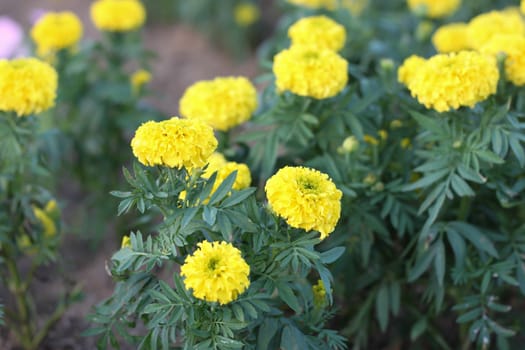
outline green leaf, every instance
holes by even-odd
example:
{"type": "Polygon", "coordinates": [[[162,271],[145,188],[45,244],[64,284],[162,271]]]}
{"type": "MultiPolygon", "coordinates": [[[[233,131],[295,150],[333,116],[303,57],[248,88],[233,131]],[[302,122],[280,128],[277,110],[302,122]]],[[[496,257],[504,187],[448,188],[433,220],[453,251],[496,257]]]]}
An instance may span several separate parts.
{"type": "Polygon", "coordinates": [[[281,350],[303,350],[308,349],[305,338],[302,332],[301,332],[295,327],[288,325],[284,327],[281,338],[281,350]]]}
{"type": "Polygon", "coordinates": [[[493,152],[489,150],[479,150],[474,153],[478,156],[478,157],[487,162],[493,164],[501,164],[505,161],[493,152]]]}
{"type": "Polygon", "coordinates": [[[399,312],[400,308],[401,298],[401,287],[399,282],[392,282],[390,285],[390,303],[392,314],[397,316],[399,312]]]}
{"type": "Polygon", "coordinates": [[[181,228],[185,228],[191,221],[195,216],[200,208],[198,207],[189,207],[191,208],[186,208],[183,216],[181,224],[181,228]]]}
{"type": "Polygon", "coordinates": [[[256,191],[256,188],[248,188],[240,191],[233,191],[232,195],[227,198],[221,205],[221,208],[226,208],[234,206],[242,202],[256,191]]]}
{"type": "Polygon", "coordinates": [[[484,234],[476,227],[467,223],[458,221],[448,223],[452,228],[466,239],[472,243],[478,250],[486,252],[490,255],[497,258],[499,256],[493,244],[488,237],[484,234]]]}
{"type": "Polygon", "coordinates": [[[321,262],[324,264],[330,264],[336,261],[344,252],[346,248],[344,247],[335,247],[331,249],[320,254],[321,262]]]}
{"type": "Polygon", "coordinates": [[[485,178],[480,174],[479,173],[463,164],[459,164],[457,168],[457,170],[459,174],[463,179],[467,180],[481,184],[486,182],[488,180],[485,178]]]}
{"type": "Polygon", "coordinates": [[[402,190],[406,192],[408,191],[412,191],[417,189],[427,187],[441,179],[450,173],[450,169],[442,169],[442,170],[434,172],[428,175],[426,175],[417,181],[413,183],[403,186],[402,190]]]}
{"type": "Polygon", "coordinates": [[[466,250],[466,245],[464,240],[461,235],[460,235],[454,230],[450,227],[446,227],[446,235],[452,249],[454,253],[456,262],[456,267],[463,267],[464,265],[466,250]]]}
{"type": "Polygon", "coordinates": [[[477,307],[472,310],[461,315],[461,316],[457,318],[456,322],[459,323],[463,323],[470,322],[478,318],[479,317],[481,317],[483,309],[481,307],[477,307]]]}
{"type": "Polygon", "coordinates": [[[428,324],[427,325],[427,320],[425,318],[418,320],[412,327],[410,333],[410,337],[411,341],[415,341],[417,339],[426,331],[428,324]]]}
{"type": "Polygon", "coordinates": [[[276,285],[278,290],[279,296],[287,305],[297,313],[301,313],[301,307],[296,296],[294,294],[292,288],[287,285],[287,284],[283,282],[280,282],[276,285]]]}
{"type": "Polygon", "coordinates": [[[443,133],[442,127],[438,121],[434,118],[431,118],[424,115],[415,111],[410,111],[410,115],[416,120],[418,124],[424,128],[437,134],[442,135],[443,133]]]}
{"type": "Polygon", "coordinates": [[[385,332],[388,325],[389,311],[389,293],[387,285],[383,284],[380,288],[376,296],[376,315],[382,332],[385,332]]]}
{"type": "Polygon", "coordinates": [[[206,206],[205,205],[202,216],[203,219],[208,225],[213,226],[215,223],[217,215],[218,209],[214,207],[206,206]]]}
{"type": "Polygon", "coordinates": [[[264,319],[264,321],[260,327],[257,338],[257,350],[266,350],[270,349],[270,345],[274,337],[275,336],[280,325],[278,319],[273,319],[269,317],[264,319]]]}
{"type": "Polygon", "coordinates": [[[451,178],[451,184],[452,188],[456,193],[457,195],[461,197],[466,196],[474,196],[474,192],[470,186],[459,176],[457,174],[453,174],[451,178]]]}
{"type": "Polygon", "coordinates": [[[217,203],[223,199],[232,189],[233,184],[235,181],[237,174],[237,169],[227,176],[225,180],[221,183],[217,189],[210,198],[209,205],[213,205],[217,203]]]}
{"type": "Polygon", "coordinates": [[[435,243],[436,245],[436,253],[434,259],[434,267],[439,286],[443,286],[443,284],[445,273],[446,261],[445,248],[442,240],[440,239],[435,243]]]}
{"type": "Polygon", "coordinates": [[[409,270],[408,275],[408,282],[412,282],[419,278],[429,267],[431,263],[435,256],[437,250],[435,246],[433,246],[428,250],[418,259],[413,267],[409,270]]]}

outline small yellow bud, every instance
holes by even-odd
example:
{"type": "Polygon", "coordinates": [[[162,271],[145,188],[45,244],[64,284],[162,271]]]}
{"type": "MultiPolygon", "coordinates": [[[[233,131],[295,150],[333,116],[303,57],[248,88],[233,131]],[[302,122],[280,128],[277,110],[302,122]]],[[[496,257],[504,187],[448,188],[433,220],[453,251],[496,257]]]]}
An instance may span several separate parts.
{"type": "Polygon", "coordinates": [[[121,249],[126,248],[132,248],[131,241],[129,236],[126,235],[122,237],[121,248],[121,249]]]}
{"type": "Polygon", "coordinates": [[[376,138],[372,136],[367,134],[368,135],[364,135],[364,141],[367,143],[371,145],[375,145],[375,146],[379,144],[379,142],[376,138]]]}
{"type": "Polygon", "coordinates": [[[388,132],[386,130],[382,129],[378,131],[378,134],[381,140],[384,141],[388,138],[388,132]]]}
{"type": "Polygon", "coordinates": [[[364,184],[368,185],[372,185],[377,182],[377,178],[374,174],[370,173],[363,179],[364,184]]]}
{"type": "Polygon", "coordinates": [[[402,149],[407,149],[411,147],[411,142],[410,138],[404,138],[400,141],[400,145],[402,149]]]}
{"type": "Polygon", "coordinates": [[[326,290],[322,280],[318,280],[317,284],[313,286],[312,285],[313,299],[314,307],[317,308],[321,308],[325,306],[326,306],[326,290]]]}
{"type": "Polygon", "coordinates": [[[359,142],[355,136],[350,136],[346,138],[345,139],[342,144],[338,149],[338,152],[342,154],[349,154],[355,152],[359,147],[359,142]]]}
{"type": "Polygon", "coordinates": [[[390,122],[390,128],[393,129],[399,128],[402,127],[403,124],[401,120],[397,119],[395,119],[390,122]]]}

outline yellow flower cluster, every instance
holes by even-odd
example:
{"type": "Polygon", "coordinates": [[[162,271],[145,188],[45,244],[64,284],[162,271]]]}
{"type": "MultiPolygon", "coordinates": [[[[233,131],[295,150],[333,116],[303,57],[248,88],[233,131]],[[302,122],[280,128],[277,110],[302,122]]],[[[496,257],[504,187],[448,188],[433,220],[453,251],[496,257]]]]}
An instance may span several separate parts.
{"type": "Polygon", "coordinates": [[[0,111],[9,112],[15,112],[19,117],[42,112],[54,106],[55,102],[58,81],[58,77],[54,68],[48,64],[35,58],[22,58],[10,60],[0,60],[0,111]]]}
{"type": "Polygon", "coordinates": [[[292,167],[288,166],[281,169],[267,181],[265,188],[269,204],[274,212],[285,219],[291,227],[303,229],[307,231],[315,230],[321,233],[321,239],[327,237],[335,228],[340,216],[342,192],[337,189],[335,185],[327,175],[316,170],[303,167],[292,167]]]}
{"type": "Polygon", "coordinates": [[[187,88],[180,101],[180,111],[182,116],[191,119],[201,120],[207,123],[217,130],[226,131],[250,119],[257,106],[257,93],[255,88],[249,80],[243,77],[220,77],[213,80],[205,81],[200,81],[187,88]]]}
{"type": "Polygon", "coordinates": [[[525,0],[521,0],[520,6],[520,10],[524,15],[525,13],[525,0]]]}
{"type": "Polygon", "coordinates": [[[335,51],[339,51],[344,47],[346,39],[346,31],[344,27],[330,18],[325,16],[312,16],[300,19],[291,26],[288,31],[288,35],[291,40],[291,45],[304,45],[319,49],[329,49],[335,51]]]}
{"type": "Polygon", "coordinates": [[[343,90],[347,83],[348,79],[348,75],[347,70],[348,64],[346,60],[335,52],[327,49],[322,50],[300,45],[281,51],[274,58],[273,71],[275,75],[277,89],[281,92],[287,90],[292,92],[297,95],[311,97],[318,99],[323,99],[333,97],[343,90]]]}
{"type": "Polygon", "coordinates": [[[467,30],[468,26],[464,23],[452,23],[443,26],[438,29],[434,34],[432,38],[432,42],[437,51],[440,53],[458,52],[469,48],[468,32],[467,30]]]}
{"type": "Polygon", "coordinates": [[[151,79],[151,73],[143,69],[139,69],[131,75],[130,80],[133,92],[136,93],[141,89],[143,85],[147,84],[151,79]]]}
{"type": "Polygon", "coordinates": [[[235,7],[234,12],[234,17],[235,21],[239,26],[243,27],[247,27],[251,25],[257,21],[260,17],[260,13],[259,9],[255,4],[251,3],[240,3],[235,7]]]}
{"type": "Polygon", "coordinates": [[[521,86],[525,85],[525,36],[519,35],[498,34],[494,36],[482,47],[480,51],[489,54],[496,56],[502,53],[506,55],[504,66],[505,66],[505,74],[507,79],[517,86],[521,86]]]}
{"type": "Polygon", "coordinates": [[[213,242],[203,241],[197,244],[199,248],[191,255],[187,256],[184,263],[181,267],[181,275],[185,277],[184,282],[186,289],[193,289],[193,294],[196,298],[210,302],[218,302],[222,305],[227,304],[237,299],[239,295],[245,291],[250,285],[249,277],[250,267],[242,257],[240,249],[235,248],[231,243],[223,242],[213,242]]]}
{"type": "Polygon", "coordinates": [[[420,62],[418,58],[409,58],[398,71],[398,79],[406,85],[413,96],[417,98],[420,103],[439,112],[443,112],[463,106],[473,107],[477,103],[484,100],[496,91],[499,78],[499,72],[495,58],[487,55],[472,51],[462,51],[458,53],[439,54],[416,66],[414,62],[420,62]]]}
{"type": "Polygon", "coordinates": [[[185,168],[189,171],[196,167],[203,167],[206,163],[209,157],[217,147],[218,143],[213,133],[213,129],[204,122],[196,120],[187,120],[174,117],[171,119],[159,122],[149,121],[143,124],[137,129],[134,137],[131,142],[133,153],[141,163],[147,166],[153,166],[157,165],[166,166],[172,168],[185,168]]]}
{"type": "Polygon", "coordinates": [[[407,0],[407,3],[412,12],[424,15],[431,18],[442,18],[450,15],[454,13],[458,8],[461,4],[461,0],[407,0]]]}
{"type": "Polygon", "coordinates": [[[495,35],[500,34],[525,35],[525,24],[518,9],[514,8],[510,8],[502,11],[493,11],[481,14],[475,17],[469,22],[467,31],[469,47],[476,50],[480,49],[495,35]]]}
{"type": "Polygon", "coordinates": [[[51,12],[44,15],[35,23],[31,30],[31,36],[37,47],[37,52],[39,56],[43,57],[54,53],[60,50],[74,47],[82,37],[83,31],[83,27],[81,22],[77,16],[71,12],[67,11],[65,12],[51,12]]]}
{"type": "Polygon", "coordinates": [[[140,28],[144,24],[146,16],[146,12],[142,3],[137,0],[96,0],[91,7],[91,17],[95,27],[102,31],[119,32],[131,31],[140,28]]]}
{"type": "Polygon", "coordinates": [[[234,183],[232,187],[235,190],[241,190],[250,186],[252,180],[250,170],[246,164],[231,161],[227,161],[223,155],[219,153],[213,153],[208,160],[208,166],[202,176],[204,178],[210,178],[214,172],[217,172],[216,180],[211,193],[213,193],[220,185],[232,172],[237,171],[237,175],[234,183]]]}

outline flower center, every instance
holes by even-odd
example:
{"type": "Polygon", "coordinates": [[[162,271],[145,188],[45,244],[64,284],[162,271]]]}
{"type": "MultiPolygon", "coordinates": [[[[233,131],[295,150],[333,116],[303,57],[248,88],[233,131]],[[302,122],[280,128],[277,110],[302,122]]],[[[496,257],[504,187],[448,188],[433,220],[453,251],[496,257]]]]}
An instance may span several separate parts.
{"type": "Polygon", "coordinates": [[[298,179],[298,184],[303,193],[311,193],[309,194],[318,193],[319,191],[319,183],[313,179],[307,177],[303,177],[298,179]]]}
{"type": "Polygon", "coordinates": [[[219,261],[219,259],[215,257],[211,257],[208,263],[208,269],[213,272],[215,271],[218,265],[219,261]]]}

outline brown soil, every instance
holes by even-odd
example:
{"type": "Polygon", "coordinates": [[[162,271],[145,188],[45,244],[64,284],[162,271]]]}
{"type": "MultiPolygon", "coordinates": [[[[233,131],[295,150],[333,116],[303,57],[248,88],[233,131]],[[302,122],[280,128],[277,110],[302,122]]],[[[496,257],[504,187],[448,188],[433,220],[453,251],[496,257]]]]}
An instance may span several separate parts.
{"type": "MultiPolygon", "coordinates": [[[[89,326],[85,318],[94,305],[111,295],[114,284],[106,272],[105,264],[119,245],[116,233],[109,229],[106,236],[96,249],[89,249],[87,243],[81,234],[66,233],[62,249],[65,262],[63,266],[54,266],[43,268],[38,274],[34,289],[37,299],[37,307],[44,312],[55,304],[59,294],[64,291],[64,283],[52,272],[63,267],[68,278],[82,284],[83,299],[69,308],[65,315],[52,330],[40,349],[59,350],[72,349],[76,350],[95,349],[95,339],[81,336],[81,332],[89,326]]],[[[211,45],[209,41],[193,29],[184,25],[175,25],[149,26],[144,30],[144,40],[146,47],[157,54],[153,67],[152,90],[157,92],[153,98],[153,102],[167,117],[178,114],[178,101],[187,86],[198,80],[224,75],[243,75],[253,78],[257,71],[257,66],[253,57],[238,63],[226,53],[211,45]]],[[[86,36],[93,38],[97,35],[89,20],[89,0],[27,0],[19,1],[9,0],[0,2],[0,15],[8,15],[21,23],[28,33],[34,9],[53,10],[71,10],[78,14],[84,22],[86,36]]],[[[15,349],[8,331],[4,331],[0,336],[0,349],[15,349]]],[[[76,201],[74,191],[62,193],[63,203],[67,206],[76,201]]],[[[64,211],[69,214],[82,208],[66,207],[64,211]]],[[[69,222],[70,231],[76,231],[73,223],[69,222]]]]}

